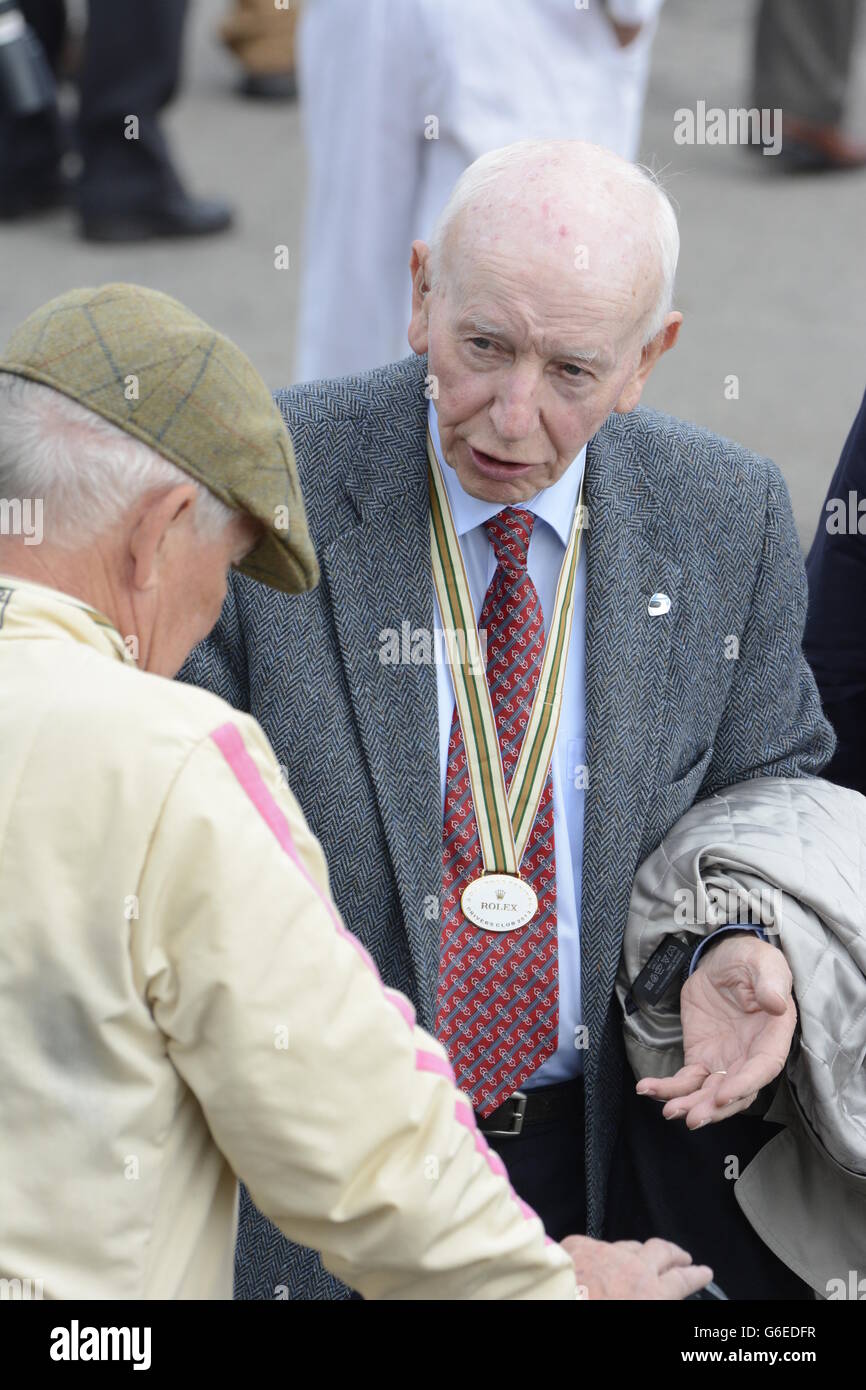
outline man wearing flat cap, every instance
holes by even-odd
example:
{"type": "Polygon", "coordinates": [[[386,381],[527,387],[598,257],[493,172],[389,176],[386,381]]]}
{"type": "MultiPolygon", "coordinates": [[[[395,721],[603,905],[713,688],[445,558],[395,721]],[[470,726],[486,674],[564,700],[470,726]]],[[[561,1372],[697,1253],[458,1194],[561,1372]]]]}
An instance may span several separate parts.
{"type": "Polygon", "coordinates": [[[218,618],[230,565],[287,597],[311,590],[318,577],[288,435],[262,381],[236,347],[172,299],[133,285],[70,292],[37,311],[15,332],[0,365],[0,867],[0,1020],[5,1040],[0,1082],[0,1275],[6,1288],[38,1287],[49,1298],[230,1298],[240,1177],[281,1232],[320,1250],[327,1267],[371,1298],[684,1297],[711,1276],[668,1242],[606,1246],[578,1236],[565,1249],[549,1241],[535,1213],[514,1194],[458,1092],[443,1048],[419,1029],[408,1000],[384,986],[364,948],[347,933],[330,899],[325,861],[258,725],[212,695],[168,680],[218,618]]]}
{"type": "MultiPolygon", "coordinates": [[[[608,151],[576,141],[531,141],[489,152],[462,173],[430,239],[411,245],[411,357],[357,376],[302,384],[276,396],[294,442],[322,584],[291,603],[245,577],[234,577],[220,623],[183,672],[260,720],[327,854],[335,900],[391,985],[404,991],[447,1050],[460,1086],[520,1195],[538,1210],[551,1234],[653,1233],[682,1242],[732,1297],[808,1297],[808,1290],[759,1239],[737,1206],[726,1155],[745,1166],[776,1130],[762,1119],[791,1044],[796,1014],[784,954],[754,931],[720,933],[696,958],[682,995],[686,1051],[703,1029],[705,1059],[668,1078],[644,1078],[639,1096],[626,1066],[615,985],[634,872],[694,802],[747,778],[815,775],[828,760],[834,743],[800,646],[807,591],[787,490],[775,464],[693,425],[638,407],[646,376],[676,341],[682,316],[671,309],[679,237],[671,204],[652,178],[608,151]]],[[[255,1297],[280,1280],[300,1296],[347,1296],[305,1253],[287,1247],[246,1204],[238,1243],[238,1292],[255,1297]]]]}

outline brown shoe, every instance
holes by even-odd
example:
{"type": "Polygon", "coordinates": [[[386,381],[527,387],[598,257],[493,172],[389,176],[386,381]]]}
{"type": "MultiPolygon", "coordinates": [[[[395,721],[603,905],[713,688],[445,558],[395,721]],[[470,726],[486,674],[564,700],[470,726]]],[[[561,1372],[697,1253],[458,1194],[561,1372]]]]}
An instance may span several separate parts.
{"type": "Polygon", "coordinates": [[[852,170],[866,167],[866,142],[854,140],[837,127],[816,125],[785,114],[782,127],[783,136],[781,153],[777,158],[779,168],[785,173],[836,171],[852,170]]]}

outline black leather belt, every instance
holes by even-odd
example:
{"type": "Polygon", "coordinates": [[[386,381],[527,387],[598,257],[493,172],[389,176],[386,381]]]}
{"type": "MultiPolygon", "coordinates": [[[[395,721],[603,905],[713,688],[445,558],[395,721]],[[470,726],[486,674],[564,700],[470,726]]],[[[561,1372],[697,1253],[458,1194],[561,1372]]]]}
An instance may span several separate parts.
{"type": "Polygon", "coordinates": [[[569,1081],[515,1092],[485,1118],[476,1113],[476,1122],[479,1129],[484,1135],[499,1137],[517,1137],[529,1127],[543,1122],[561,1118],[574,1118],[575,1114],[582,1110],[584,1089],[582,1076],[569,1081]]]}

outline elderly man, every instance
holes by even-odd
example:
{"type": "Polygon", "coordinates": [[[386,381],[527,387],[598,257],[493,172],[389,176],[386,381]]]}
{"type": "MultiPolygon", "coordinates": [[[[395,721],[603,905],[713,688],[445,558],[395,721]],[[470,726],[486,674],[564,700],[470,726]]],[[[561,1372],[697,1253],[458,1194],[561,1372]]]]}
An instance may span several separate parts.
{"type": "MultiPolygon", "coordinates": [[[[447,1048],[459,1081],[518,1192],[540,1210],[552,1235],[583,1228],[596,1237],[624,1215],[605,1201],[610,1177],[622,1172],[616,1134],[641,1132],[674,1229],[684,1226],[730,1296],[782,1297],[805,1289],[758,1241],[736,1206],[724,1161],[733,1152],[744,1162],[773,1132],[759,1117],[792,1040],[790,976],[776,947],[751,933],[724,936],[701,954],[690,991],[703,1001],[684,1021],[686,1034],[726,1008],[735,1053],[637,1097],[626,1069],[614,988],[634,871],[696,799],[752,776],[809,776],[825,765],[834,744],[800,647],[806,588],[787,490],[775,465],[701,429],[637,407],[649,371],[676,340],[682,316],[670,309],[679,238],[670,202],[642,171],[606,151],[576,142],[524,142],[482,157],[460,177],[430,244],[412,244],[412,357],[368,374],[296,387],[276,397],[293,435],[324,584],[292,604],[245,577],[233,580],[220,623],[184,672],[261,720],[327,853],[336,901],[392,986],[403,989],[447,1048]]],[[[308,1256],[279,1246],[247,1207],[237,1253],[240,1292],[255,1295],[279,1278],[307,1296],[326,1287],[308,1256]]]]}
{"type": "Polygon", "coordinates": [[[282,1232],[320,1248],[328,1266],[371,1297],[574,1298],[582,1281],[591,1296],[683,1297],[710,1277],[668,1242],[604,1246],[577,1236],[566,1251],[548,1241],[534,1213],[513,1194],[457,1092],[443,1050],[417,1028],[408,1001],[383,987],[367,955],[344,929],[329,898],[326,866],[258,726],[213,697],[168,680],[220,613],[229,564],[284,593],[306,592],[318,578],[288,438],[263,383],[237,348],[168,297],[130,285],[70,292],[34,313],[16,332],[0,365],[0,478],[4,524],[0,549],[0,1017],[6,1041],[0,1079],[0,1276],[55,1298],[230,1297],[239,1175],[282,1232]]]}

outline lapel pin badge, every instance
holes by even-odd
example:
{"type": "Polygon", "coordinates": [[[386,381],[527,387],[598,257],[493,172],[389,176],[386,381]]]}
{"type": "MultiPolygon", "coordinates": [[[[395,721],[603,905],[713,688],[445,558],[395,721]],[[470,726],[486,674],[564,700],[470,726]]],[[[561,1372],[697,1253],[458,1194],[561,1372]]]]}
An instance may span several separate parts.
{"type": "Polygon", "coordinates": [[[648,614],[653,617],[663,615],[668,612],[671,606],[671,600],[669,596],[661,592],[656,592],[651,597],[648,604],[648,614]]]}

